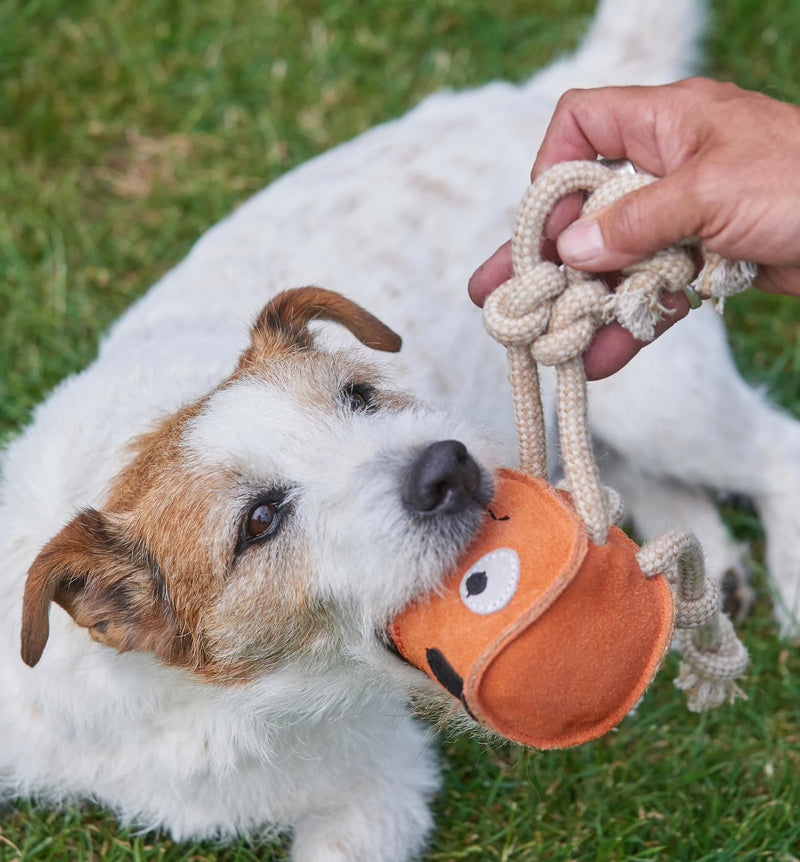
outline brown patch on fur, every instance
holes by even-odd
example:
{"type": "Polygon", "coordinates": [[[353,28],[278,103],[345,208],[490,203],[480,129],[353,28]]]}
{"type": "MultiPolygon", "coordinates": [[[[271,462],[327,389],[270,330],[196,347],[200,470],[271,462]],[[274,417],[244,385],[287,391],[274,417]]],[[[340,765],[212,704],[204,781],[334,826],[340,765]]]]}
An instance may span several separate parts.
{"type": "Polygon", "coordinates": [[[141,497],[149,491],[157,478],[177,457],[182,434],[187,422],[201,412],[207,400],[208,396],[186,406],[163,419],[150,431],[140,435],[131,442],[130,450],[135,456],[133,461],[119,475],[113,484],[105,505],[108,510],[116,512],[125,512],[134,509],[141,497]]]}

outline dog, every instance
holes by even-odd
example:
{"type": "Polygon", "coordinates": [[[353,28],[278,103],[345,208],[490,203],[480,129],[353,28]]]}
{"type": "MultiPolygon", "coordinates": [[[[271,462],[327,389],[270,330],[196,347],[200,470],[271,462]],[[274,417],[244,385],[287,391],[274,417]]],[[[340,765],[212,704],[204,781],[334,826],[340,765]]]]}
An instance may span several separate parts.
{"type": "MultiPolygon", "coordinates": [[[[385,635],[387,622],[414,597],[436,588],[481,524],[497,465],[515,462],[514,428],[503,350],[486,336],[464,290],[474,265],[507,237],[536,147],[559,96],[567,87],[620,83],[660,83],[691,71],[703,14],[696,0],[604,0],[581,47],[520,86],[497,82],[470,92],[434,94],[409,113],[328,152],[276,181],[203,236],[188,256],[115,323],[88,369],[64,381],[36,411],[32,423],[4,452],[0,541],[4,561],[0,637],[0,796],[30,796],[53,804],[91,798],[143,829],[165,829],[177,839],[290,833],[294,862],[399,862],[421,854],[433,827],[429,804],[440,780],[427,729],[409,715],[409,697],[437,701],[439,687],[397,657],[385,635]]],[[[800,564],[800,426],[739,379],[718,316],[705,309],[693,312],[617,375],[591,386],[591,423],[606,481],[624,494],[635,529],[644,536],[688,525],[704,542],[712,575],[742,604],[748,601],[747,566],[719,519],[710,492],[752,496],[765,523],[778,620],[786,631],[793,625],[800,564]]]]}

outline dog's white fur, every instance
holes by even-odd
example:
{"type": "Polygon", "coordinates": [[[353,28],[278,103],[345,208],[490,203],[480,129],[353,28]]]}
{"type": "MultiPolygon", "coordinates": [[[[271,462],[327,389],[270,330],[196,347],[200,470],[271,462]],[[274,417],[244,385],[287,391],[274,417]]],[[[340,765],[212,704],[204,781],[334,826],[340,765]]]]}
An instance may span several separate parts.
{"type": "MultiPolygon", "coordinates": [[[[486,470],[514,459],[513,427],[503,351],[482,332],[479,312],[465,300],[466,280],[477,262],[507,237],[537,144],[560,93],[571,86],[665,81],[689,72],[702,16],[694,0],[606,0],[580,50],[519,87],[499,82],[471,92],[435,94],[410,113],[329,152],[277,181],[204,236],[190,253],[114,326],[88,370],[64,382],[37,411],[32,425],[5,452],[0,520],[4,583],[0,600],[0,796],[31,795],[51,802],[90,797],[143,827],[165,827],[177,838],[291,830],[296,862],[403,860],[421,852],[432,825],[427,803],[439,780],[425,732],[408,716],[405,699],[422,677],[386,651],[376,633],[413,594],[434,585],[475,529],[477,503],[443,525],[410,517],[397,491],[410,462],[428,442],[460,438],[486,470]],[[404,336],[402,359],[389,372],[432,410],[380,383],[374,355],[325,326],[322,338],[337,348],[294,351],[282,335],[252,336],[262,366],[236,369],[253,320],[266,300],[285,287],[315,282],[355,299],[404,336]],[[83,616],[81,626],[54,604],[46,647],[33,670],[19,659],[23,587],[33,562],[41,596],[57,588],[68,605],[93,541],[113,547],[159,595],[136,595],[158,607],[145,629],[83,616]],[[288,513],[274,539],[235,555],[243,512],[260,493],[278,488],[288,513]],[[165,462],[133,469],[131,442],[192,401],[196,405],[139,443],[139,459],[164,455],[165,462]],[[341,398],[351,383],[372,384],[375,410],[352,412],[341,398]],[[64,571],[56,588],[53,565],[38,552],[59,533],[50,555],[64,571]],[[485,428],[502,443],[498,456],[471,427],[485,428]],[[93,508],[102,514],[65,528],[77,514],[93,508]],[[174,623],[174,637],[152,629],[174,623]]],[[[607,481],[624,492],[636,526],[644,536],[684,525],[699,532],[718,580],[728,571],[745,580],[740,550],[726,535],[706,489],[750,495],[764,518],[779,619],[787,627],[796,608],[800,546],[800,443],[799,427],[741,381],[733,366],[719,319],[705,310],[693,313],[615,377],[591,387],[591,419],[607,481]]]]}

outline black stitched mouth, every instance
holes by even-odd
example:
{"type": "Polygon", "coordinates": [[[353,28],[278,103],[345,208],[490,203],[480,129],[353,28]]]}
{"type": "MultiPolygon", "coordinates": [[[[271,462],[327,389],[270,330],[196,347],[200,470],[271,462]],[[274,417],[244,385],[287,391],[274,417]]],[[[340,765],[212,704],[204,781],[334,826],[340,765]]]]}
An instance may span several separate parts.
{"type": "MultiPolygon", "coordinates": [[[[477,721],[467,704],[463,694],[463,680],[438,648],[426,648],[426,658],[432,675],[448,692],[461,702],[464,709],[473,720],[477,721]]],[[[382,641],[386,650],[410,666],[414,666],[400,651],[388,631],[386,636],[382,641]]]]}
{"type": "Polygon", "coordinates": [[[462,701],[463,695],[463,679],[455,670],[440,650],[436,648],[428,648],[426,651],[426,658],[431,671],[434,676],[445,689],[458,699],[462,701]]]}
{"type": "Polygon", "coordinates": [[[431,672],[438,682],[449,692],[460,701],[464,709],[472,719],[476,720],[466,702],[463,691],[464,687],[463,679],[452,666],[442,652],[436,648],[427,648],[426,657],[431,672]]]}

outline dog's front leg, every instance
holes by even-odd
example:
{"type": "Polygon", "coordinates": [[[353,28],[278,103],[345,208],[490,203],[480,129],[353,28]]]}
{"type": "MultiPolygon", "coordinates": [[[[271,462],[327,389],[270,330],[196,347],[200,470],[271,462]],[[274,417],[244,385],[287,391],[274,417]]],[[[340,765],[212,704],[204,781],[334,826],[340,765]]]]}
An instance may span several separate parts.
{"type": "Polygon", "coordinates": [[[327,804],[309,813],[296,823],[291,851],[292,862],[408,862],[419,857],[426,847],[433,825],[430,802],[439,784],[439,773],[434,756],[427,744],[426,731],[407,717],[387,718],[392,734],[379,748],[372,747],[376,740],[365,740],[364,750],[355,758],[351,755],[338,764],[335,776],[329,775],[326,788],[327,804]]]}

